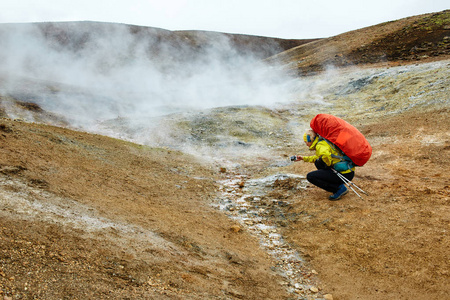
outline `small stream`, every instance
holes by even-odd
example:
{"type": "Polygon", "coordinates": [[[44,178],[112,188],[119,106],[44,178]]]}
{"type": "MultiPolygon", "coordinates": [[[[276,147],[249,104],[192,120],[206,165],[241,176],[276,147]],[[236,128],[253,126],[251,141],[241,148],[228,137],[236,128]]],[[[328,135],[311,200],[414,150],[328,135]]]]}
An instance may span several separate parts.
{"type": "Polygon", "coordinates": [[[258,179],[252,179],[245,175],[236,175],[220,182],[221,186],[221,193],[216,205],[220,210],[240,224],[241,228],[249,232],[258,238],[261,246],[273,259],[275,263],[273,269],[285,278],[284,284],[288,292],[296,299],[324,299],[317,287],[318,281],[316,271],[309,269],[300,254],[286,242],[282,235],[281,227],[288,226],[289,216],[286,212],[290,202],[279,200],[269,194],[276,186],[285,182],[289,182],[295,192],[301,192],[307,187],[307,182],[304,176],[292,174],[277,174],[258,179]]]}

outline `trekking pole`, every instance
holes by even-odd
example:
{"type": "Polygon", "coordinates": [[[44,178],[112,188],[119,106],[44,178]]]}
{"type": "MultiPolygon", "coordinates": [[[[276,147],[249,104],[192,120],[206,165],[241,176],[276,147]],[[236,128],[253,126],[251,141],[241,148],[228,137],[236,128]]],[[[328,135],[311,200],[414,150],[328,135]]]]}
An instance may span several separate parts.
{"type": "Polygon", "coordinates": [[[368,193],[363,190],[351,181],[347,179],[347,178],[340,173],[333,169],[333,170],[344,182],[348,183],[353,186],[355,187],[363,193],[367,195],[369,195],[368,193]]]}
{"type": "Polygon", "coordinates": [[[367,195],[367,193],[362,190],[357,186],[341,174],[335,170],[333,169],[332,169],[334,172],[344,183],[346,185],[359,197],[364,200],[364,198],[351,186],[355,186],[356,187],[367,195]]]}
{"type": "Polygon", "coordinates": [[[339,172],[338,175],[342,180],[355,187],[360,191],[366,195],[370,195],[368,193],[363,190],[351,181],[349,180],[341,174],[339,172]]]}
{"type": "Polygon", "coordinates": [[[340,177],[343,181],[345,185],[346,185],[359,197],[364,200],[364,198],[352,187],[348,181],[346,183],[345,179],[344,181],[342,177],[340,177]]]}

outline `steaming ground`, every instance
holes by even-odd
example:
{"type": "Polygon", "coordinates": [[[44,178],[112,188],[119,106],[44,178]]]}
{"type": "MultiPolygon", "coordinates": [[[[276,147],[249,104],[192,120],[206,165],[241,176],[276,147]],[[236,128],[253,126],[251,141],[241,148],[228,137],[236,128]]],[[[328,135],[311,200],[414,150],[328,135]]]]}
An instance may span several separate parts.
{"type": "MultiPolygon", "coordinates": [[[[197,40],[189,36],[169,38],[169,32],[157,29],[135,29],[116,24],[68,23],[55,26],[42,24],[14,24],[2,26],[0,56],[5,58],[5,63],[0,66],[0,86],[5,114],[9,117],[66,126],[84,131],[103,134],[153,146],[166,146],[179,149],[195,148],[202,145],[224,151],[235,144],[263,152],[267,143],[257,141],[268,134],[282,136],[288,144],[296,141],[292,133],[299,134],[307,124],[298,124],[298,120],[311,115],[310,111],[326,111],[338,99],[347,98],[346,106],[359,105],[357,115],[371,103],[374,110],[383,110],[397,105],[390,99],[405,86],[411,87],[419,79],[409,78],[408,71],[412,66],[389,69],[361,70],[350,68],[344,75],[331,67],[324,75],[312,77],[292,77],[280,68],[263,61],[258,52],[238,51],[229,36],[221,33],[206,35],[197,40]],[[16,107],[15,100],[36,103],[48,115],[34,114],[16,107]],[[369,89],[360,102],[361,93],[356,100],[351,96],[375,81],[381,90],[369,89]],[[399,78],[402,84],[392,88],[386,78],[399,78]],[[279,115],[270,117],[271,122],[265,123],[266,114],[279,115]],[[283,105],[289,109],[288,116],[283,110],[283,105]],[[225,120],[225,125],[213,119],[225,120]],[[230,110],[226,107],[237,107],[230,110]]],[[[440,66],[432,64],[418,67],[419,76],[430,76],[429,84],[442,85],[444,81],[431,73],[440,66]]],[[[419,94],[421,86],[413,86],[417,95],[405,95],[411,105],[418,105],[420,99],[428,99],[427,95],[419,94]]],[[[445,94],[432,101],[447,101],[445,94]]],[[[277,50],[275,45],[268,44],[273,53],[277,50]]]]}
{"type": "MultiPolygon", "coordinates": [[[[248,51],[238,51],[231,43],[230,37],[217,33],[208,43],[191,46],[184,40],[162,40],[160,36],[135,34],[126,26],[107,24],[83,24],[87,27],[69,25],[44,30],[37,25],[25,24],[2,28],[0,56],[7,58],[7,62],[0,67],[0,91],[3,96],[4,114],[12,118],[18,118],[33,122],[41,122],[114,137],[152,146],[169,147],[195,153],[205,143],[201,140],[204,134],[216,135],[215,139],[207,138],[206,148],[201,151],[209,157],[218,157],[223,152],[234,152],[228,148],[234,145],[251,145],[239,138],[228,140],[230,136],[254,134],[263,135],[270,133],[289,135],[289,132],[278,133],[283,124],[265,124],[265,114],[272,113],[265,107],[272,108],[282,103],[290,103],[293,98],[294,87],[298,87],[298,82],[281,69],[264,62],[256,53],[248,51]],[[214,114],[227,115],[227,107],[260,106],[261,111],[255,114],[253,128],[234,129],[219,134],[220,126],[212,126],[214,114]],[[36,104],[39,111],[35,113],[17,107],[16,102],[36,104]],[[217,148],[211,151],[207,149],[214,144],[217,148]],[[174,120],[186,125],[174,124],[174,120]],[[221,113],[218,107],[225,108],[221,113]]],[[[238,120],[227,120],[226,127],[234,126],[239,122],[244,122],[247,117],[245,110],[238,120]]],[[[265,152],[265,145],[261,144],[255,151],[265,152]]],[[[272,117],[277,122],[284,122],[272,117]]]]}
{"type": "MultiPolygon", "coordinates": [[[[200,155],[205,159],[232,167],[241,167],[245,161],[259,160],[264,157],[271,157],[281,166],[286,157],[285,148],[289,147],[293,150],[301,146],[299,137],[308,126],[309,121],[316,113],[335,111],[337,115],[349,120],[368,121],[378,117],[379,113],[398,114],[419,106],[423,111],[430,107],[445,107],[448,102],[448,61],[443,61],[390,68],[361,69],[349,68],[343,71],[330,70],[322,75],[289,79],[283,94],[290,99],[265,105],[266,98],[279,99],[268,94],[262,99],[257,94],[250,101],[246,98],[233,98],[233,94],[224,93],[219,96],[231,100],[220,101],[216,108],[203,109],[194,102],[184,106],[155,104],[151,98],[145,105],[134,98],[124,99],[113,99],[101,94],[95,94],[77,87],[41,80],[26,80],[22,77],[4,78],[1,86],[4,115],[32,122],[41,122],[109,136],[153,147],[166,147],[200,155]],[[39,104],[36,108],[17,105],[17,101],[39,104]],[[127,107],[127,112],[122,115],[118,111],[125,112],[120,106],[127,107]],[[233,102],[240,102],[233,106],[225,106],[233,102]]],[[[265,86],[275,94],[281,86],[265,86]]],[[[234,90],[235,86],[222,85],[223,89],[234,90]]],[[[213,102],[203,102],[206,107],[213,106],[213,102]]],[[[241,82],[242,87],[247,82],[241,82]]]]}
{"type": "Polygon", "coordinates": [[[422,111],[447,107],[449,90],[447,85],[449,76],[449,61],[441,61],[432,63],[391,68],[378,68],[366,70],[351,69],[339,72],[335,71],[318,76],[297,79],[297,98],[290,104],[273,105],[269,107],[259,106],[245,106],[227,107],[173,114],[158,118],[148,126],[143,121],[138,130],[133,130],[133,122],[126,119],[114,119],[102,123],[99,128],[101,132],[149,145],[174,148],[193,153],[200,152],[220,160],[221,156],[230,159],[249,160],[269,155],[275,160],[284,160],[286,146],[294,151],[302,146],[300,136],[309,125],[309,121],[316,113],[327,113],[332,109],[340,116],[350,121],[355,120],[363,124],[378,118],[379,114],[396,115],[419,107],[422,111]]]}
{"type": "Polygon", "coordinates": [[[145,119],[187,110],[236,105],[261,105],[289,101],[289,85],[293,82],[283,72],[263,62],[256,52],[239,51],[232,45],[231,37],[218,33],[202,44],[198,41],[180,37],[169,39],[167,32],[154,29],[157,33],[136,33],[127,26],[112,24],[66,24],[47,28],[38,24],[4,25],[0,34],[1,43],[0,56],[5,60],[0,69],[0,77],[3,81],[2,94],[34,102],[47,111],[67,117],[72,125],[88,131],[99,121],[118,117],[148,123],[145,119]]]}

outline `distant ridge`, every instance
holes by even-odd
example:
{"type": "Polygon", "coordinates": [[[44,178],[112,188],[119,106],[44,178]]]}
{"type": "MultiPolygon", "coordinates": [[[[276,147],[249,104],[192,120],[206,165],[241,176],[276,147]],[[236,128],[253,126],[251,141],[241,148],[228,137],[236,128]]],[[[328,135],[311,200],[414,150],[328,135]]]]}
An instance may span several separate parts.
{"type": "MultiPolygon", "coordinates": [[[[295,47],[314,41],[319,39],[286,39],[238,34],[222,33],[218,32],[189,30],[185,31],[172,31],[159,28],[113,23],[85,21],[78,21],[74,22],[53,22],[31,23],[20,23],[0,24],[0,34],[9,31],[30,29],[34,27],[39,30],[35,34],[40,34],[46,38],[48,42],[64,48],[68,48],[75,51],[81,49],[90,40],[95,39],[97,35],[113,34],[119,32],[127,32],[138,39],[147,42],[150,50],[158,50],[161,44],[167,45],[181,50],[185,53],[190,52],[188,56],[193,55],[205,48],[212,47],[218,42],[228,41],[229,45],[239,51],[254,55],[259,58],[266,58],[295,47]]],[[[173,53],[175,56],[179,53],[173,53]]]]}
{"type": "Polygon", "coordinates": [[[387,64],[412,63],[418,61],[426,61],[449,58],[450,54],[450,9],[445,11],[414,16],[380,24],[341,34],[336,36],[307,43],[288,50],[271,58],[270,61],[280,62],[299,75],[314,74],[325,70],[330,67],[342,67],[382,63],[387,64]]]}

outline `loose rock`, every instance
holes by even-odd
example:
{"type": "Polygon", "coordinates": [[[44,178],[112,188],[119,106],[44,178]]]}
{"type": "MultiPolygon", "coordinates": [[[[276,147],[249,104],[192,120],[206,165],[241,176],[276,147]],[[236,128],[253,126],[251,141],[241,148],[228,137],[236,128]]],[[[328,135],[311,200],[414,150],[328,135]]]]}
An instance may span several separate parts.
{"type": "Polygon", "coordinates": [[[234,232],[239,232],[243,229],[238,225],[234,225],[230,227],[230,230],[234,232]]]}

